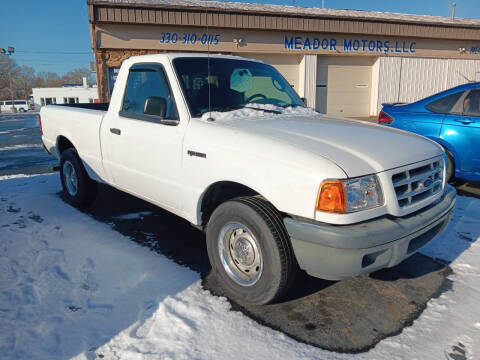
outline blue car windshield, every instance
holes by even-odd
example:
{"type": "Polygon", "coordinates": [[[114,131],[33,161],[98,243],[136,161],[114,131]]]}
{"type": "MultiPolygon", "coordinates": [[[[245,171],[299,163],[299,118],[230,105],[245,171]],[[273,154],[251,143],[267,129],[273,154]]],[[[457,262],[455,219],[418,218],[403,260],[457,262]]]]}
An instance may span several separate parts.
{"type": "Polygon", "coordinates": [[[276,69],[267,64],[255,61],[220,58],[190,58],[174,58],[173,63],[185,95],[192,116],[200,116],[207,111],[227,111],[241,108],[253,103],[258,104],[270,104],[282,107],[295,106],[304,106],[302,101],[289,84],[276,69]]]}

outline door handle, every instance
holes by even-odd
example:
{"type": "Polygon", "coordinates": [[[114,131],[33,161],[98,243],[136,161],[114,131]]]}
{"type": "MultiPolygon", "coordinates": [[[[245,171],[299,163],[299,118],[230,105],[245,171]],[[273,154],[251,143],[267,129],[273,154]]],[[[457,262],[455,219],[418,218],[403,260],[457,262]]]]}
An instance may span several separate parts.
{"type": "Polygon", "coordinates": [[[116,128],[110,128],[110,132],[117,135],[121,135],[121,130],[116,128]]]}
{"type": "Polygon", "coordinates": [[[457,118],[453,120],[456,122],[459,122],[463,124],[468,124],[473,123],[476,121],[469,118],[457,118]]]}

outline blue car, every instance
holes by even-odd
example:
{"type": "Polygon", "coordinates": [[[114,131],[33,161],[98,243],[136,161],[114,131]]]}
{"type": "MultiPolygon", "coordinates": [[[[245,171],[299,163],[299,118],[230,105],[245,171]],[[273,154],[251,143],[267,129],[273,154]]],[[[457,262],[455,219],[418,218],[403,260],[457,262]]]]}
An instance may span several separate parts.
{"type": "Polygon", "coordinates": [[[448,158],[447,173],[447,180],[455,178],[470,181],[480,181],[480,82],[475,82],[458,86],[409,104],[396,103],[384,104],[378,118],[378,123],[419,134],[437,142],[444,148],[448,158]]]}

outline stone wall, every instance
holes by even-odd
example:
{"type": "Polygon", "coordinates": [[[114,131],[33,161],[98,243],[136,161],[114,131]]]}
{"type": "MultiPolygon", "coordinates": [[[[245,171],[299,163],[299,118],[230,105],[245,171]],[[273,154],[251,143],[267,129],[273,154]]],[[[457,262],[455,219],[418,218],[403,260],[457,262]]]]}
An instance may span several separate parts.
{"type": "Polygon", "coordinates": [[[127,50],[105,49],[97,49],[95,52],[98,88],[98,95],[101,102],[109,102],[108,83],[107,76],[108,72],[107,71],[108,67],[119,67],[125,59],[127,59],[132,56],[161,53],[163,51],[155,50],[127,50]]]}

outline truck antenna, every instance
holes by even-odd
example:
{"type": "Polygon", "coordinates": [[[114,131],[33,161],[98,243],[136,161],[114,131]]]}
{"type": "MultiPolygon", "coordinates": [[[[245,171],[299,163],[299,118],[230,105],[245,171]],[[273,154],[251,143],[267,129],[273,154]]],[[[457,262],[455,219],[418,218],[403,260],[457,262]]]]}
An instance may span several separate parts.
{"type": "Polygon", "coordinates": [[[211,94],[210,73],[210,37],[209,33],[208,14],[208,9],[207,0],[204,0],[205,6],[205,13],[206,29],[207,51],[207,73],[208,95],[208,105],[209,117],[211,114],[211,94]]]}

